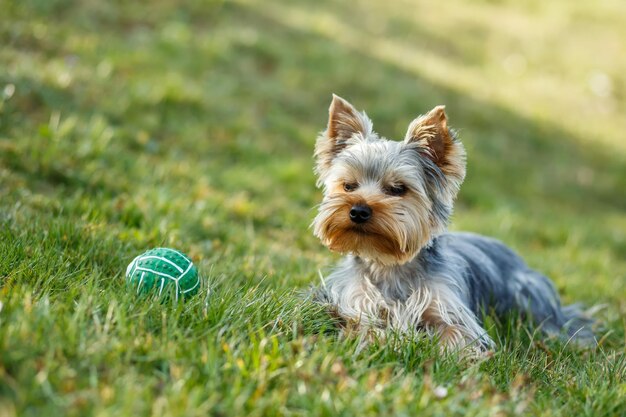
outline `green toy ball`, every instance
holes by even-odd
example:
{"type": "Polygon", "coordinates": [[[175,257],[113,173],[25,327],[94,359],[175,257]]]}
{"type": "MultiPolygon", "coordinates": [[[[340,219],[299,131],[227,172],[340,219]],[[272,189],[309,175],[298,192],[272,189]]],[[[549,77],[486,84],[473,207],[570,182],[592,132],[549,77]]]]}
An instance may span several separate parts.
{"type": "Polygon", "coordinates": [[[139,294],[149,295],[157,292],[159,297],[173,294],[176,301],[181,297],[186,298],[197,293],[200,286],[200,281],[197,270],[190,258],[176,250],[168,248],[156,248],[148,251],[136,257],[128,266],[126,272],[126,282],[139,294]]]}

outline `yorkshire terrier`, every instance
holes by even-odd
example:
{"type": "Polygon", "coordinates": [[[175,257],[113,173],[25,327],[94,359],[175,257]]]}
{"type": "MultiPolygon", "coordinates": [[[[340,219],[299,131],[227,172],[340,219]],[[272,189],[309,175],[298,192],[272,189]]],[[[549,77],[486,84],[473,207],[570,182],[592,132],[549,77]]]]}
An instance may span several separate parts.
{"type": "Polygon", "coordinates": [[[551,280],[529,268],[517,254],[497,240],[470,233],[452,233],[446,231],[455,198],[466,173],[465,151],[454,130],[449,128],[444,106],[438,106],[411,122],[403,142],[397,142],[380,137],[373,131],[371,120],[345,100],[333,94],[327,129],[318,137],[315,147],[317,185],[323,189],[323,199],[312,225],[315,234],[330,250],[347,255],[317,291],[318,300],[329,304],[340,317],[362,329],[379,331],[389,328],[405,333],[424,331],[437,339],[443,350],[458,350],[468,347],[479,352],[492,349],[495,345],[480,321],[485,313],[492,312],[499,316],[514,312],[529,318],[546,333],[585,345],[595,342],[590,320],[576,305],[562,306],[551,280]]]}

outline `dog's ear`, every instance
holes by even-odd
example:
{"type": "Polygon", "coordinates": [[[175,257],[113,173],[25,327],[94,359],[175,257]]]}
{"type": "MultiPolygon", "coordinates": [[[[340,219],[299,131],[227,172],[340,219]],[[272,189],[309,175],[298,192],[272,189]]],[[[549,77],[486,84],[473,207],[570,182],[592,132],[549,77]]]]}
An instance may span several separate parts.
{"type": "Polygon", "coordinates": [[[372,133],[372,123],[365,113],[359,113],[349,102],[334,94],[329,110],[329,117],[327,129],[318,137],[315,149],[315,156],[317,160],[317,168],[318,174],[321,174],[329,168],[333,160],[347,145],[350,139],[360,136],[365,138],[372,133]]]}
{"type": "Polygon", "coordinates": [[[445,110],[445,106],[441,105],[434,108],[426,114],[420,116],[413,120],[409,126],[405,139],[405,143],[411,143],[416,144],[421,154],[432,161],[436,165],[446,174],[451,174],[464,177],[465,173],[465,152],[462,145],[456,138],[454,133],[448,128],[445,110]]]}
{"type": "Polygon", "coordinates": [[[325,135],[330,141],[335,142],[335,147],[340,147],[345,146],[345,142],[355,135],[361,135],[366,138],[371,132],[372,128],[372,124],[370,120],[364,113],[360,113],[347,101],[333,93],[333,98],[329,110],[329,117],[327,129],[325,135]]]}

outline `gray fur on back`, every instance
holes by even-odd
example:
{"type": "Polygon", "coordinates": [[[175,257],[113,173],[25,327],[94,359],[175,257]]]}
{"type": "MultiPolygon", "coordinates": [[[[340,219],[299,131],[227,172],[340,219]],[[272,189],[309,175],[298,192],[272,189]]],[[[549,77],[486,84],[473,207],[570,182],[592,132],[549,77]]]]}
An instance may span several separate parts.
{"type": "Polygon", "coordinates": [[[421,330],[420,318],[424,314],[426,304],[434,299],[443,300],[448,315],[457,315],[449,319],[451,323],[462,323],[468,331],[466,337],[484,348],[494,346],[482,326],[482,315],[491,312],[499,316],[513,312],[529,318],[547,334],[572,340],[581,345],[592,344],[595,340],[591,328],[592,321],[584,316],[577,306],[562,307],[554,287],[549,279],[528,267],[520,257],[498,240],[471,233],[454,233],[446,232],[433,239],[431,244],[421,250],[414,259],[402,265],[383,266],[355,256],[348,256],[325,281],[317,295],[320,300],[334,305],[340,315],[376,326],[382,325],[378,316],[381,309],[386,310],[392,327],[408,330],[421,330]]]}
{"type": "Polygon", "coordinates": [[[589,338],[594,339],[589,327],[592,321],[580,318],[580,311],[562,308],[556,291],[551,281],[543,275],[527,266],[523,259],[498,240],[471,233],[445,233],[435,239],[430,247],[425,249],[418,255],[419,261],[437,268],[446,268],[446,257],[463,258],[463,273],[458,275],[463,281],[463,286],[466,290],[466,300],[472,311],[479,317],[486,312],[493,311],[499,316],[514,311],[524,314],[529,314],[531,319],[547,333],[556,334],[565,327],[570,338],[575,334],[578,341],[589,338]]]}

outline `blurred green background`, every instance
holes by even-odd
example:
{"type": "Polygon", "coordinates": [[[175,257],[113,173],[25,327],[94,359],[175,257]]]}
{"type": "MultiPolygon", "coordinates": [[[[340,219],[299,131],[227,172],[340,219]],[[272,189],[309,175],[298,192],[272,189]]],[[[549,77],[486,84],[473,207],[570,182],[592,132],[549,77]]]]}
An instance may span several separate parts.
{"type": "Polygon", "coordinates": [[[371,1],[187,1],[5,0],[0,15],[0,295],[0,391],[6,415],[143,413],[191,413],[223,415],[350,415],[408,410],[491,415],[498,410],[552,410],[550,416],[582,411],[598,415],[623,410],[624,316],[626,309],[626,4],[621,1],[371,1]],[[429,361],[427,354],[403,362],[391,348],[377,359],[359,357],[349,342],[336,341],[333,331],[320,342],[308,323],[324,323],[323,311],[300,312],[300,291],[317,282],[338,258],[320,245],[308,228],[320,198],[312,171],[313,140],[325,126],[332,92],[341,95],[373,118],[375,131],[393,140],[402,138],[411,119],[439,104],[446,104],[448,116],[468,150],[468,172],[451,227],[496,236],[520,252],[530,264],[554,279],[565,300],[607,305],[601,314],[608,356],[575,356],[549,379],[539,371],[557,347],[534,350],[532,361],[513,348],[493,365],[460,372],[452,362],[407,377],[429,361]],[[191,254],[210,284],[191,307],[168,314],[150,303],[137,307],[121,285],[125,265],[139,253],[153,246],[172,246],[191,254]],[[262,381],[253,373],[237,375],[236,359],[238,351],[244,363],[267,354],[271,370],[282,370],[256,394],[262,381]],[[455,388],[449,398],[432,406],[433,396],[393,403],[404,391],[428,393],[431,379],[455,388]],[[290,387],[298,360],[311,367],[311,388],[290,387]],[[591,378],[589,389],[600,402],[587,402],[590,393],[569,385],[577,371],[591,378]],[[136,350],[151,343],[155,327],[174,343],[157,343],[150,354],[136,350]],[[389,381],[381,398],[359,401],[372,393],[370,379],[389,381]],[[319,345],[315,356],[300,358],[299,351],[313,336],[319,345]],[[485,394],[475,398],[461,381],[474,378],[485,394]],[[515,375],[523,375],[519,397],[497,397],[519,382],[515,375]],[[196,372],[180,390],[175,392],[176,375],[196,372]],[[334,385],[357,373],[355,385],[344,391],[334,385]],[[337,396],[328,406],[321,390],[329,385],[337,396]],[[192,369],[202,358],[215,366],[205,372],[192,369]],[[184,350],[177,343],[190,337],[195,342],[184,350]],[[81,344],[83,339],[93,340],[91,351],[81,344]],[[273,343],[281,346],[271,353],[262,353],[273,343]],[[106,334],[97,329],[104,322],[110,323],[106,334]],[[326,369],[319,363],[336,354],[326,369]],[[585,362],[599,373],[590,377],[585,362]]]}

